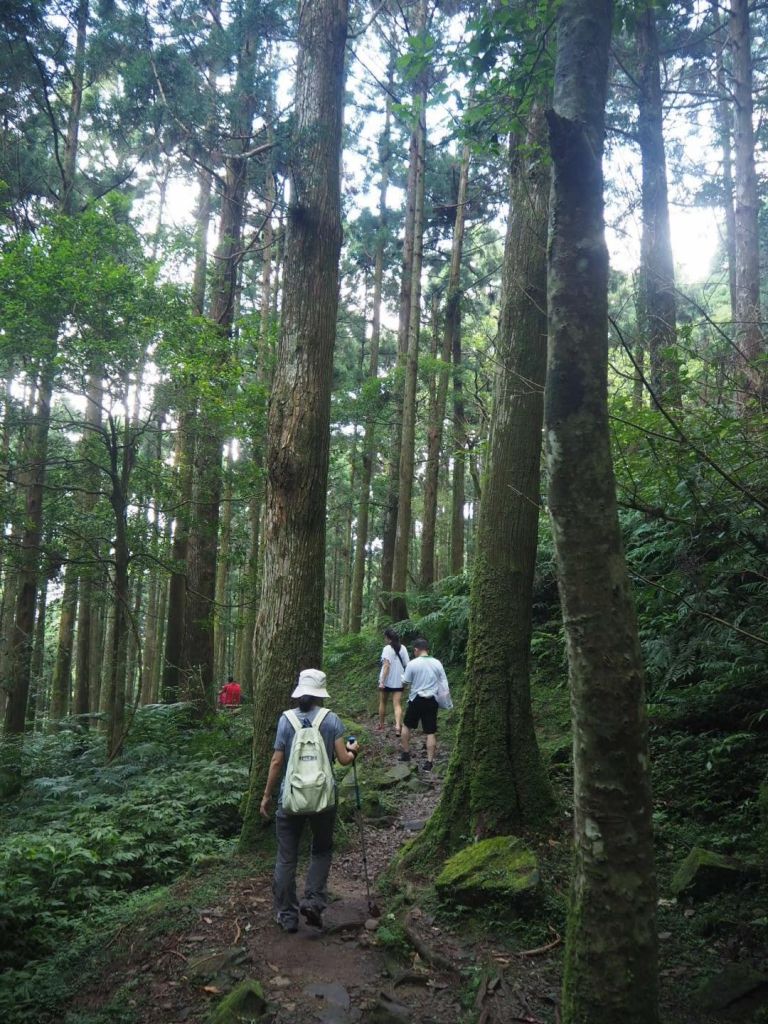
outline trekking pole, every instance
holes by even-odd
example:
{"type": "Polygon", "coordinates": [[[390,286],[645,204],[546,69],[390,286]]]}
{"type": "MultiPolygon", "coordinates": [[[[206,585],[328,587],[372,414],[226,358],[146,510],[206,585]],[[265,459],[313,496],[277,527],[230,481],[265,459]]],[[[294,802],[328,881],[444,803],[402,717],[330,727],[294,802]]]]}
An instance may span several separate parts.
{"type": "MultiPolygon", "coordinates": [[[[372,917],[376,917],[380,916],[380,910],[371,897],[364,828],[359,785],[355,759],[352,764],[356,806],[361,843],[362,859],[366,889],[368,911],[372,917]]],[[[351,736],[347,738],[349,743],[355,742],[355,737],[351,736]]]]}

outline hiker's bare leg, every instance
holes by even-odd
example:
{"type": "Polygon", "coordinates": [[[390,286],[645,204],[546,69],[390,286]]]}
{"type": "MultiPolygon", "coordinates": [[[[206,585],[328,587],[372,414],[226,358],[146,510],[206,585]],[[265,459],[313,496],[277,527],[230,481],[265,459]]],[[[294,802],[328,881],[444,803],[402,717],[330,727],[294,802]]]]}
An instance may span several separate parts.
{"type": "Polygon", "coordinates": [[[436,734],[428,734],[426,738],[427,758],[430,762],[434,761],[436,749],[436,734]]]}
{"type": "Polygon", "coordinates": [[[379,688],[379,704],[378,708],[379,718],[379,726],[383,729],[385,725],[386,714],[387,692],[386,688],[379,688]]]}
{"type": "Polygon", "coordinates": [[[410,732],[409,728],[403,724],[401,736],[401,746],[403,753],[409,753],[410,732]]]}
{"type": "Polygon", "coordinates": [[[401,732],[403,715],[401,700],[401,691],[393,691],[392,698],[394,710],[395,726],[397,732],[401,732]]]}

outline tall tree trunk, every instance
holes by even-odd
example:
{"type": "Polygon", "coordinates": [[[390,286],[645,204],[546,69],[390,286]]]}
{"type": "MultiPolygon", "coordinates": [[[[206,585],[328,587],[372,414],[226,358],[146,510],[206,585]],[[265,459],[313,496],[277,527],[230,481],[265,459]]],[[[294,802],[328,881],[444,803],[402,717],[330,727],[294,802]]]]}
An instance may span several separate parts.
{"type": "Polygon", "coordinates": [[[559,10],[554,106],[549,116],[553,179],[548,272],[549,343],[545,408],[545,429],[548,490],[569,666],[574,742],[574,811],[575,857],[567,933],[562,1024],[655,1024],[657,1017],[656,905],[644,677],[633,604],[618,523],[607,404],[607,308],[608,258],[604,234],[602,155],[612,8],[611,0],[565,0],[559,10]]]}
{"type": "Polygon", "coordinates": [[[467,443],[463,389],[461,335],[460,329],[455,335],[452,355],[453,373],[453,414],[452,419],[453,465],[451,496],[451,516],[450,559],[451,575],[464,573],[465,538],[465,509],[466,447],[467,443]]]}
{"type": "Polygon", "coordinates": [[[46,676],[46,640],[47,600],[48,580],[42,580],[38,596],[34,643],[31,667],[31,678],[30,691],[27,708],[27,726],[30,731],[34,731],[38,711],[45,711],[47,705],[46,676]]]}
{"type": "Polygon", "coordinates": [[[293,141],[293,178],[286,236],[282,326],[276,372],[270,400],[266,467],[267,477],[263,592],[270,597],[260,605],[255,637],[254,734],[251,779],[241,841],[242,849],[253,847],[259,835],[259,807],[277,718],[299,670],[322,663],[326,500],[328,474],[332,369],[338,299],[338,266],[342,236],[340,200],[340,162],[344,84],[344,58],[347,30],[347,0],[301,0],[299,5],[295,135],[293,141]]]}
{"type": "Polygon", "coordinates": [[[71,688],[71,673],[75,619],[78,595],[78,586],[77,567],[71,562],[66,569],[60,616],[57,648],[51,684],[51,700],[49,716],[50,725],[55,729],[62,718],[68,714],[71,688]]]}
{"type": "Polygon", "coordinates": [[[716,109],[716,117],[722,152],[723,170],[722,174],[723,204],[725,219],[725,234],[729,281],[729,290],[732,315],[737,306],[736,293],[736,269],[734,192],[732,143],[733,117],[727,80],[725,61],[724,27],[720,15],[720,0],[710,0],[715,32],[713,37],[716,65],[715,76],[718,99],[716,109]]]}
{"type": "Polygon", "coordinates": [[[761,325],[759,247],[759,212],[760,206],[755,165],[753,117],[753,84],[749,0],[731,0],[729,26],[733,68],[733,92],[735,105],[734,166],[735,186],[735,233],[736,267],[735,271],[736,305],[734,311],[736,347],[740,355],[743,390],[740,400],[743,405],[751,398],[762,398],[765,394],[765,375],[756,363],[766,350],[761,325]]]}
{"type": "MultiPolygon", "coordinates": [[[[370,494],[376,450],[375,427],[378,408],[366,420],[363,444],[360,488],[350,606],[350,631],[356,635],[362,628],[363,594],[366,564],[366,552],[369,536],[370,494]]],[[[379,162],[381,173],[379,192],[379,217],[374,266],[372,319],[368,375],[370,380],[377,380],[381,331],[381,314],[385,236],[387,225],[387,201],[390,167],[391,102],[388,97],[386,105],[385,123],[379,144],[379,162]]],[[[391,89],[393,78],[393,70],[390,62],[388,84],[391,89]]]]}
{"type": "Polygon", "coordinates": [[[232,444],[228,448],[226,464],[226,480],[224,488],[219,549],[217,558],[215,632],[215,676],[223,681],[233,667],[228,663],[227,652],[228,635],[231,628],[231,604],[228,598],[228,584],[233,508],[233,461],[232,444]]]}
{"type": "MultiPolygon", "coordinates": [[[[224,421],[219,403],[204,401],[200,407],[194,462],[193,513],[191,522],[187,558],[187,588],[184,661],[186,690],[199,716],[215,708],[214,625],[222,475],[222,461],[224,421]]],[[[253,10],[246,9],[235,87],[236,107],[233,126],[239,150],[227,156],[214,272],[212,276],[210,318],[216,330],[218,342],[215,361],[223,379],[231,357],[231,336],[234,319],[245,207],[248,187],[248,152],[251,147],[255,106],[254,82],[256,33],[252,18],[253,10]]]]}
{"type": "Polygon", "coordinates": [[[27,702],[29,690],[37,591],[40,568],[40,548],[42,536],[43,501],[54,368],[52,361],[44,365],[39,383],[37,401],[33,416],[27,427],[22,470],[18,476],[25,493],[25,523],[21,538],[19,579],[15,615],[10,648],[10,685],[5,712],[5,735],[20,735],[24,732],[27,702]]]}
{"type": "MultiPolygon", "coordinates": [[[[427,87],[425,77],[421,75],[421,80],[415,94],[416,172],[410,302],[403,396],[402,429],[400,447],[397,513],[397,523],[393,556],[390,615],[393,621],[401,621],[408,617],[406,594],[408,586],[408,562],[412,517],[412,501],[415,451],[416,401],[420,331],[421,291],[421,275],[423,259],[425,180],[427,87]]],[[[421,0],[418,32],[425,33],[427,24],[427,0],[421,0]]]]}
{"type": "MultiPolygon", "coordinates": [[[[420,162],[419,155],[419,142],[421,134],[421,117],[414,121],[411,131],[409,147],[409,168],[406,189],[406,203],[399,303],[397,346],[397,365],[393,390],[392,439],[389,452],[388,487],[384,513],[382,536],[380,604],[382,615],[390,620],[394,617],[392,605],[392,585],[399,502],[399,487],[402,434],[402,416],[410,321],[412,306],[414,235],[420,162]]],[[[420,93],[418,87],[413,94],[417,104],[420,93]]]]}
{"type": "Polygon", "coordinates": [[[461,264],[464,236],[466,201],[469,172],[470,152],[469,147],[464,145],[461,158],[449,277],[446,300],[444,333],[434,406],[434,416],[428,426],[427,441],[427,455],[424,486],[424,513],[421,544],[420,584],[424,588],[430,587],[435,579],[435,534],[436,528],[440,455],[442,447],[444,422],[452,355],[461,331],[461,264]]]}
{"type": "Polygon", "coordinates": [[[640,271],[640,325],[649,354],[651,387],[659,403],[679,406],[681,402],[680,382],[675,351],[677,307],[673,257],[670,233],[666,162],[664,143],[659,44],[654,5],[648,0],[638,14],[635,31],[639,57],[638,134],[642,165],[642,214],[643,218],[640,271]]]}
{"type": "Polygon", "coordinates": [[[468,838],[504,834],[542,826],[554,811],[554,799],[540,756],[533,726],[529,672],[533,583],[537,548],[543,395],[546,359],[546,239],[549,179],[541,154],[543,122],[542,108],[533,108],[526,144],[513,158],[497,349],[498,367],[495,388],[488,468],[480,514],[470,606],[466,685],[457,738],[439,806],[407,858],[447,852],[466,843],[468,838]]]}
{"type": "MultiPolygon", "coordinates": [[[[98,549],[87,552],[90,565],[80,566],[80,573],[75,662],[75,687],[73,713],[77,716],[84,716],[99,706],[90,704],[92,664],[98,662],[100,649],[93,645],[92,626],[96,589],[94,585],[95,564],[98,560],[98,549]]],[[[85,455],[97,442],[97,434],[101,430],[103,407],[103,366],[99,366],[90,375],[87,387],[85,422],[85,431],[80,443],[85,455]]],[[[81,513],[86,521],[91,517],[96,506],[98,483],[95,467],[90,460],[84,468],[84,479],[88,482],[81,498],[81,513]]],[[[83,719],[82,724],[87,726],[87,721],[83,719]]]]}

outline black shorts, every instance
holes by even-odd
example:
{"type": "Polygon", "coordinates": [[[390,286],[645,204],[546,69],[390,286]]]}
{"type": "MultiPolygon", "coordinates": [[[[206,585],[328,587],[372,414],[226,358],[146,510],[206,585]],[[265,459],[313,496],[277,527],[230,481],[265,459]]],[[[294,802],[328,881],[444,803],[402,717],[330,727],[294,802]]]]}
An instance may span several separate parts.
{"type": "Polygon", "coordinates": [[[421,723],[424,734],[429,735],[437,733],[437,721],[438,705],[435,697],[425,697],[417,696],[408,701],[404,717],[404,725],[410,729],[415,729],[421,723]]]}

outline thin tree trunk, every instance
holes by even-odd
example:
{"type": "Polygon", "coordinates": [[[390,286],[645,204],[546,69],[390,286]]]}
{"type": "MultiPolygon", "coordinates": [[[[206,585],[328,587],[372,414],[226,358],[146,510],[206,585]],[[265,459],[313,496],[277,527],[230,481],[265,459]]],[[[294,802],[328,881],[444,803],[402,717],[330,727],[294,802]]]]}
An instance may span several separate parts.
{"type": "Polygon", "coordinates": [[[40,548],[42,536],[43,506],[51,400],[53,387],[53,363],[44,366],[40,380],[35,411],[27,430],[20,482],[25,492],[25,523],[21,538],[19,581],[14,623],[10,648],[10,684],[5,712],[5,733],[10,736],[24,734],[26,710],[29,689],[38,581],[40,569],[40,548]]]}
{"type": "Polygon", "coordinates": [[[743,405],[750,399],[763,398],[765,391],[765,376],[756,363],[766,350],[761,326],[759,246],[759,215],[760,205],[755,164],[753,114],[753,84],[749,0],[731,0],[729,26],[733,68],[733,90],[735,106],[734,166],[735,186],[735,237],[736,267],[735,272],[736,306],[734,310],[735,330],[735,343],[740,355],[740,373],[744,383],[739,402],[743,405]]]}
{"type": "MultiPolygon", "coordinates": [[[[408,318],[408,343],[405,364],[401,442],[400,447],[397,516],[392,572],[390,615],[393,621],[401,621],[408,617],[406,594],[408,587],[408,561],[411,530],[415,448],[416,402],[420,332],[421,290],[421,275],[423,260],[423,245],[425,182],[427,85],[423,77],[415,93],[416,174],[413,231],[413,253],[411,271],[410,311],[408,318]]],[[[422,0],[419,17],[419,32],[425,33],[427,24],[427,1],[422,0]]]]}
{"type": "MultiPolygon", "coordinates": [[[[363,592],[366,564],[366,552],[369,536],[370,494],[376,450],[375,428],[377,409],[366,420],[363,446],[359,503],[357,521],[355,555],[353,570],[350,615],[350,631],[356,635],[362,628],[363,592]]],[[[389,182],[390,162],[391,102],[388,97],[386,105],[385,123],[379,144],[379,161],[381,172],[379,195],[379,218],[374,267],[372,322],[368,373],[369,379],[374,380],[378,377],[385,236],[387,225],[387,197],[389,182]]],[[[393,70],[390,62],[388,82],[391,89],[393,79],[393,70]]]]}
{"type": "Polygon", "coordinates": [[[261,831],[259,809],[276,720],[299,670],[322,663],[325,531],[333,357],[338,301],[338,265],[341,245],[340,170],[347,12],[347,0],[302,0],[299,5],[293,180],[286,238],[281,338],[269,409],[263,591],[270,600],[261,602],[255,636],[254,735],[251,779],[240,846],[245,850],[254,846],[261,831]]]}
{"type": "Polygon", "coordinates": [[[61,719],[67,715],[69,708],[71,688],[71,672],[73,649],[74,630],[78,595],[78,586],[77,567],[71,562],[66,569],[60,616],[57,648],[51,684],[51,698],[49,721],[51,728],[56,729],[61,719]]]}
{"type": "MultiPolygon", "coordinates": [[[[80,565],[80,573],[75,662],[75,687],[73,713],[77,716],[85,716],[94,706],[90,702],[91,684],[91,666],[99,661],[99,648],[93,646],[92,627],[93,609],[96,592],[94,584],[94,574],[99,554],[98,549],[88,552],[89,565],[80,565]]],[[[80,443],[85,455],[97,442],[97,434],[101,430],[103,407],[103,366],[99,366],[91,374],[88,380],[85,419],[85,431],[80,443]]],[[[98,479],[93,465],[87,464],[82,473],[87,486],[81,498],[81,511],[85,521],[90,520],[97,503],[98,479]]],[[[82,724],[87,725],[87,721],[83,719],[82,724]]]]}
{"type": "Polygon", "coordinates": [[[567,933],[562,1011],[563,1024],[655,1024],[657,1017],[656,907],[644,676],[633,604],[618,523],[607,404],[608,329],[607,324],[608,255],[605,243],[602,162],[612,6],[609,0],[565,0],[559,10],[554,109],[549,114],[553,179],[548,272],[549,342],[545,420],[548,491],[569,666],[574,742],[574,811],[575,857],[567,933]]]}
{"type": "Polygon", "coordinates": [[[215,641],[215,677],[223,681],[231,670],[227,657],[227,640],[231,625],[231,606],[228,596],[228,582],[233,510],[233,460],[232,445],[229,444],[226,463],[226,479],[223,496],[220,538],[217,561],[216,588],[215,641]]]}
{"type": "MultiPolygon", "coordinates": [[[[411,296],[413,281],[414,234],[420,161],[419,156],[419,141],[421,133],[421,119],[417,118],[411,130],[409,149],[409,167],[407,183],[402,265],[400,289],[397,346],[397,365],[393,390],[392,438],[389,455],[388,488],[383,519],[381,565],[380,606],[383,616],[393,619],[392,596],[392,584],[399,501],[399,482],[402,436],[402,415],[404,396],[404,380],[406,368],[410,319],[412,305],[411,296]]],[[[419,94],[418,88],[413,96],[416,100],[419,94]]]]}
{"type": "Polygon", "coordinates": [[[659,44],[655,11],[650,0],[646,0],[644,8],[638,13],[635,32],[640,65],[638,103],[638,134],[642,166],[642,212],[643,220],[640,271],[640,322],[645,344],[649,352],[651,387],[658,402],[678,407],[681,402],[680,382],[675,351],[677,307],[673,257],[670,232],[665,151],[664,146],[659,44]]]}
{"type": "Polygon", "coordinates": [[[736,268],[734,192],[732,143],[733,117],[727,81],[725,58],[724,28],[720,16],[720,0],[710,0],[715,31],[713,39],[715,49],[716,69],[715,74],[718,99],[716,110],[716,117],[722,151],[723,169],[722,173],[723,205],[725,220],[725,235],[729,280],[729,291],[732,317],[737,306],[736,291],[736,268]]]}
{"type": "Polygon", "coordinates": [[[443,429],[452,355],[461,331],[461,262],[464,238],[466,200],[469,172],[470,152],[469,147],[464,145],[461,157],[449,276],[446,300],[444,332],[434,405],[434,414],[428,426],[427,439],[427,457],[423,491],[424,499],[424,512],[421,545],[420,585],[424,588],[430,587],[435,579],[435,545],[440,457],[443,439],[443,429]]]}
{"type": "Polygon", "coordinates": [[[38,712],[45,711],[47,704],[47,698],[45,674],[47,599],[48,581],[43,579],[38,597],[34,644],[31,669],[31,683],[27,709],[27,725],[29,730],[34,731],[37,716],[38,712]]]}

